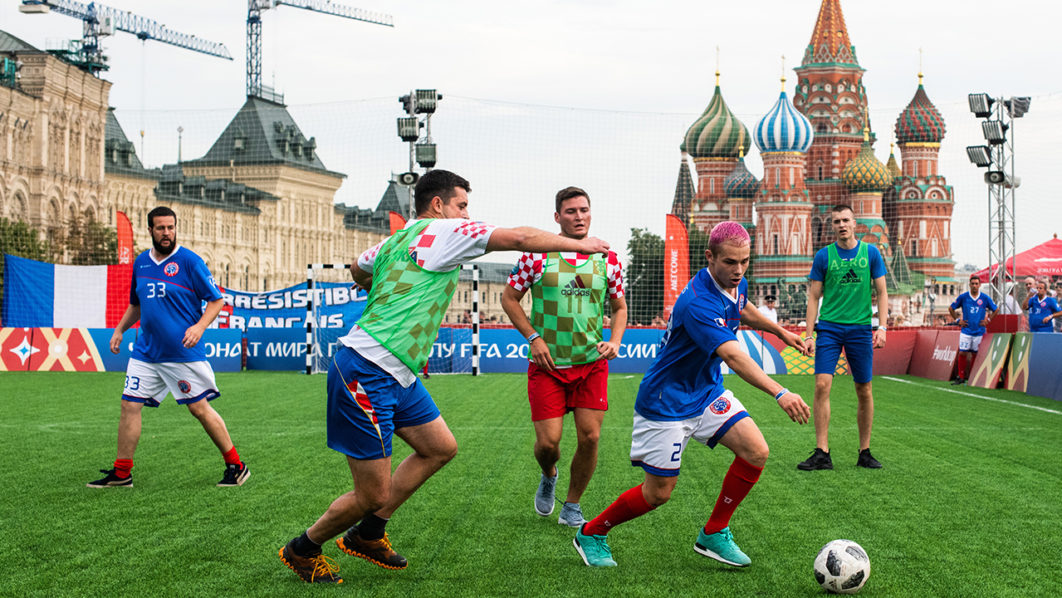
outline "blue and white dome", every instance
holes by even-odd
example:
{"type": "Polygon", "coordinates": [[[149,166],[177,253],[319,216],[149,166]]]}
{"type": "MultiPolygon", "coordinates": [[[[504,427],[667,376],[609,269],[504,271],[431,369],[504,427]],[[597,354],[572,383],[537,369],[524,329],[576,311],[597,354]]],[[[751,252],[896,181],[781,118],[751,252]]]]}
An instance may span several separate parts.
{"type": "Polygon", "coordinates": [[[796,110],[783,89],[777,102],[767,115],[757,123],[754,133],[754,139],[761,152],[806,152],[811,144],[813,137],[811,124],[803,114],[796,110]]]}

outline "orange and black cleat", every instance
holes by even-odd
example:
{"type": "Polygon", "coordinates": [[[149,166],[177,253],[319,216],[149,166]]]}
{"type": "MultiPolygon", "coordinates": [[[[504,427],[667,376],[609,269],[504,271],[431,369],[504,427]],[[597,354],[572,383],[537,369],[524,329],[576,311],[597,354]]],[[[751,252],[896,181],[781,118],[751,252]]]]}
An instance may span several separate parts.
{"type": "Polygon", "coordinates": [[[282,562],[293,571],[304,581],[308,583],[343,583],[342,578],[338,575],[339,567],[334,560],[319,553],[313,556],[307,557],[300,556],[295,553],[292,547],[294,539],[279,550],[279,556],[282,562]]]}
{"type": "Polygon", "coordinates": [[[355,526],[342,537],[336,540],[337,546],[344,552],[352,556],[364,559],[386,569],[398,570],[405,569],[408,565],[407,560],[402,556],[393,550],[389,537],[386,532],[382,538],[375,540],[366,540],[360,537],[355,526]]]}

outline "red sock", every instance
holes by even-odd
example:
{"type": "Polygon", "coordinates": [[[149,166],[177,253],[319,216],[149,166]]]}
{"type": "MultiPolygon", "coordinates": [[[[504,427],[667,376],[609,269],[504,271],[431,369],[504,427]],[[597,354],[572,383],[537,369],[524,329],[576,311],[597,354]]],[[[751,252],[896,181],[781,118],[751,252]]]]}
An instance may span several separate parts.
{"type": "Polygon", "coordinates": [[[966,352],[960,352],[958,357],[958,361],[957,376],[961,379],[965,379],[967,357],[966,352]]]}
{"type": "Polygon", "coordinates": [[[237,465],[241,464],[241,461],[234,445],[229,451],[223,453],[223,457],[226,465],[237,465]]]}
{"type": "Polygon", "coordinates": [[[761,475],[763,468],[755,467],[739,457],[735,457],[733,462],[724,478],[721,491],[710,517],[704,528],[705,534],[713,534],[728,526],[731,517],[738,506],[748,494],[761,475]]]}
{"type": "Polygon", "coordinates": [[[116,459],[114,462],[115,476],[122,478],[130,477],[133,464],[133,459],[116,459]]]}
{"type": "Polygon", "coordinates": [[[645,499],[642,493],[642,484],[626,491],[598,516],[586,524],[582,533],[592,535],[606,535],[612,527],[640,516],[654,509],[645,499]]]}
{"type": "Polygon", "coordinates": [[[964,379],[968,380],[972,369],[974,360],[975,354],[971,354],[967,360],[964,379]]]}

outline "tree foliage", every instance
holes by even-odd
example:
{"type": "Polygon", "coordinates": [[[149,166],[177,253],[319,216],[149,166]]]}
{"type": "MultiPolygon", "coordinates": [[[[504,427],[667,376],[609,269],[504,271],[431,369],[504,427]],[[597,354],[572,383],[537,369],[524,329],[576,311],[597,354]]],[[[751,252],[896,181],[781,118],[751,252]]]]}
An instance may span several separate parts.
{"type": "Polygon", "coordinates": [[[664,240],[646,229],[633,228],[627,248],[628,258],[625,281],[625,293],[628,309],[628,318],[631,323],[647,325],[652,321],[653,317],[661,314],[663,305],[664,273],[664,240]]]}

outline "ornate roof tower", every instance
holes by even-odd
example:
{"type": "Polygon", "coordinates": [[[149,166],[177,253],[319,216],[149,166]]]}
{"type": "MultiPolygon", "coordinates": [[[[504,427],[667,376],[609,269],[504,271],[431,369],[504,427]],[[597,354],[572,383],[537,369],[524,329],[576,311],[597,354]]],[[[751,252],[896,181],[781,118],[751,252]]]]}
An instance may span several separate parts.
{"type": "Polygon", "coordinates": [[[842,173],[843,183],[850,193],[849,203],[852,207],[856,218],[856,236],[865,242],[877,244],[885,255],[889,254],[888,229],[882,217],[882,204],[883,192],[893,184],[893,178],[886,166],[875,157],[872,147],[869,128],[865,128],[863,132],[864,141],[859,154],[847,163],[842,173]]]}
{"type": "Polygon", "coordinates": [[[940,143],[945,133],[945,124],[941,113],[929,99],[922,84],[923,74],[919,73],[919,85],[913,98],[904,111],[898,116],[895,127],[896,137],[901,144],[913,142],[923,142],[940,143]]]}
{"type": "Polygon", "coordinates": [[[739,222],[749,231],[754,236],[752,212],[753,202],[760,188],[760,183],[752,173],[747,169],[742,155],[734,169],[725,177],[724,184],[729,211],[729,220],[739,222]]]}

